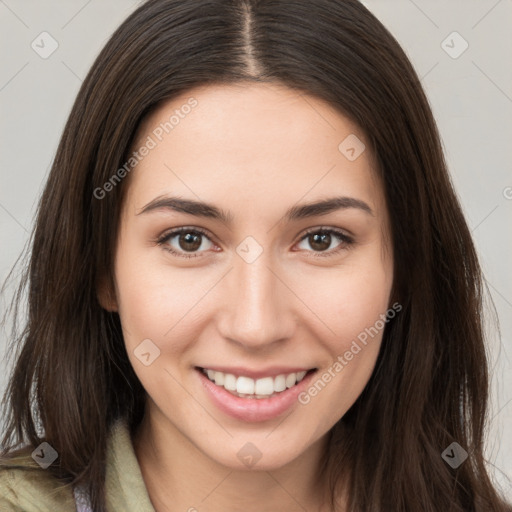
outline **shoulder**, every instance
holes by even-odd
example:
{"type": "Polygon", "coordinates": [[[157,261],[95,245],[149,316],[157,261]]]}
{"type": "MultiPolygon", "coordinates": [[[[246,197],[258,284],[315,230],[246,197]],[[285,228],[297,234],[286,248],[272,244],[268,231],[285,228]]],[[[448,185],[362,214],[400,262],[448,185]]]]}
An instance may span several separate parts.
{"type": "Polygon", "coordinates": [[[14,459],[0,460],[0,511],[5,512],[41,512],[45,511],[60,512],[75,512],[76,508],[71,486],[62,483],[49,472],[43,469],[33,461],[29,453],[25,452],[14,459]]]}

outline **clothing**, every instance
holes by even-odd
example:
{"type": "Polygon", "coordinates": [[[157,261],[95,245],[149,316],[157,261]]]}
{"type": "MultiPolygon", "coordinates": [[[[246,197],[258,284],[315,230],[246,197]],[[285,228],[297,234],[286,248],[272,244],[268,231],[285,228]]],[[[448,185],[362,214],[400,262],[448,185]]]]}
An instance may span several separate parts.
{"type": "MultiPolygon", "coordinates": [[[[82,504],[80,489],[73,490],[69,487],[62,489],[63,485],[48,472],[40,467],[32,458],[29,453],[22,464],[34,469],[30,470],[20,469],[10,469],[0,465],[0,512],[89,512],[86,503],[82,504]]],[[[118,420],[112,428],[107,443],[106,466],[106,495],[108,512],[155,512],[150,500],[134,450],[128,426],[124,420],[118,420]]]]}

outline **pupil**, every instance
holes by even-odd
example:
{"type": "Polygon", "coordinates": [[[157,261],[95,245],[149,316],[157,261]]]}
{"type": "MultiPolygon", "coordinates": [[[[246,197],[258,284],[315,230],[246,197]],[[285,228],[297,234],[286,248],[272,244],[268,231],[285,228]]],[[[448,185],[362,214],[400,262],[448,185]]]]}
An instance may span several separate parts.
{"type": "Polygon", "coordinates": [[[195,250],[199,248],[201,244],[200,237],[199,235],[195,235],[190,233],[187,233],[180,236],[180,246],[182,249],[191,251],[195,250]],[[183,247],[182,241],[184,241],[185,245],[185,247],[183,247]],[[195,243],[194,241],[195,238],[195,243]],[[188,248],[187,246],[188,243],[188,248]]]}
{"type": "MultiPolygon", "coordinates": [[[[201,244],[200,240],[201,236],[196,234],[187,233],[180,236],[180,247],[184,250],[193,251],[198,249],[201,244]]],[[[317,250],[323,251],[329,248],[330,242],[330,234],[326,233],[321,234],[317,234],[311,235],[312,241],[311,246],[317,250]]]]}
{"type": "Polygon", "coordinates": [[[313,239],[311,246],[316,249],[322,251],[326,250],[329,247],[330,243],[330,234],[326,233],[320,234],[316,234],[312,235],[313,239]]]}

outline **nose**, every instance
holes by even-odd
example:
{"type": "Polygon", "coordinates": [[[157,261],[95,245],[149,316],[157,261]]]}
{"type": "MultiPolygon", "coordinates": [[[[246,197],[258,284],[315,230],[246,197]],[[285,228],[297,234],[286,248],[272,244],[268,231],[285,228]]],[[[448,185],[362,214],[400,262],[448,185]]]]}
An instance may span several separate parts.
{"type": "Polygon", "coordinates": [[[294,296],[286,284],[286,276],[282,269],[271,261],[270,256],[264,251],[255,261],[249,262],[235,255],[232,271],[225,277],[229,280],[224,289],[226,294],[224,303],[223,314],[219,327],[222,336],[230,341],[243,347],[247,350],[260,350],[274,345],[292,337],[295,326],[293,308],[294,296]]]}

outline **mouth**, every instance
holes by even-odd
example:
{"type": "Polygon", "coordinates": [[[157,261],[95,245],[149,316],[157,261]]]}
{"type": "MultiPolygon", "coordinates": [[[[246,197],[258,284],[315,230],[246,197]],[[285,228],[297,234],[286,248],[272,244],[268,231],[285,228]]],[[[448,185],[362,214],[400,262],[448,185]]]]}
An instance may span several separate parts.
{"type": "Polygon", "coordinates": [[[272,398],[280,395],[284,392],[295,387],[311,374],[317,370],[316,368],[290,372],[285,372],[274,375],[261,376],[260,378],[253,378],[247,375],[241,374],[235,371],[231,372],[225,372],[208,368],[196,367],[197,370],[207,377],[210,382],[223,389],[232,395],[241,398],[260,400],[272,398]]]}
{"type": "Polygon", "coordinates": [[[298,397],[310,384],[317,368],[307,369],[303,368],[277,368],[258,371],[254,371],[242,368],[233,368],[223,367],[211,368],[195,367],[196,374],[208,400],[221,412],[239,421],[255,423],[275,420],[298,406],[298,397]]]}

